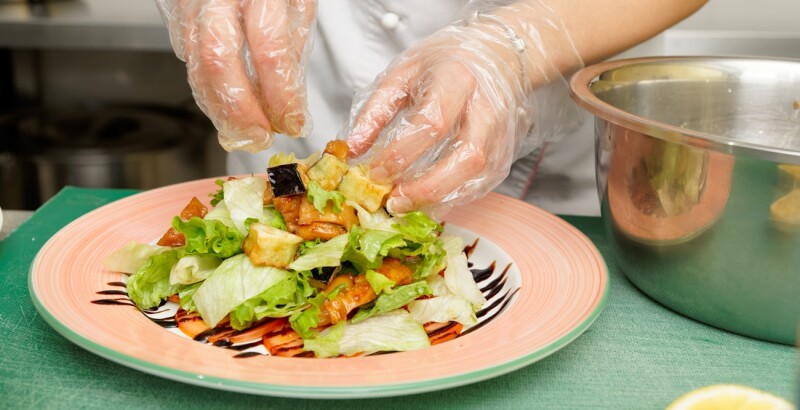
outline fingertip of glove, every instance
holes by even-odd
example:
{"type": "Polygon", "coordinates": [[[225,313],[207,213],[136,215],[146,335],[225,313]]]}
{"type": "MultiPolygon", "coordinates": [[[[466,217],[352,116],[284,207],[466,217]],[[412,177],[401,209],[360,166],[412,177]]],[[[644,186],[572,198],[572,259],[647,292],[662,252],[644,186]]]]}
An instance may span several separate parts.
{"type": "Polygon", "coordinates": [[[409,212],[413,210],[413,202],[410,198],[403,196],[396,196],[394,197],[390,197],[387,201],[386,207],[388,212],[393,215],[396,214],[401,214],[409,212]]]}
{"type": "Polygon", "coordinates": [[[300,113],[295,114],[291,114],[287,115],[284,119],[285,133],[292,137],[297,137],[301,135],[303,128],[305,124],[305,116],[300,113]]]}

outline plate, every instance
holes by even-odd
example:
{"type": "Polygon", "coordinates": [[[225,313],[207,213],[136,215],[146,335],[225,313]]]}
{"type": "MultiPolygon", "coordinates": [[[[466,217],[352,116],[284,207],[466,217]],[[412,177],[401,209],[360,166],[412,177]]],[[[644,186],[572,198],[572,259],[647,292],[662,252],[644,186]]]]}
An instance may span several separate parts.
{"type": "Polygon", "coordinates": [[[483,317],[481,327],[456,339],[417,351],[341,359],[288,358],[259,355],[236,358],[239,352],[194,341],[176,332],[169,332],[131,306],[92,304],[109,285],[122,279],[121,275],[104,269],[101,262],[109,253],[131,241],[149,242],[161,236],[192,195],[207,201],[206,194],[216,190],[213,178],[179,184],[140,193],[98,208],[67,225],[49,240],[34,259],[29,278],[29,288],[35,306],[49,324],[69,340],[91,352],[134,369],[178,381],[225,390],[284,397],[325,398],[379,397],[418,393],[454,387],[495,377],[534,363],[566,346],[591,325],[603,309],[608,291],[608,272],[602,257],[588,238],[564,220],[522,201],[494,194],[450,212],[445,219],[447,229],[465,237],[465,243],[478,242],[470,259],[474,268],[485,269],[493,263],[497,266],[489,282],[506,273],[501,292],[507,300],[483,317]]]}

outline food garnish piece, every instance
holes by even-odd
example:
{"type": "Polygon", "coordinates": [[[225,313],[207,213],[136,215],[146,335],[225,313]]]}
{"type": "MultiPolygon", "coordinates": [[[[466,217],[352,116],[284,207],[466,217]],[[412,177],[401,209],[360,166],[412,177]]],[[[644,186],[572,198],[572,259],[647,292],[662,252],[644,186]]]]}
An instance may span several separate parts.
{"type": "Polygon", "coordinates": [[[268,327],[262,338],[263,343],[268,352],[273,356],[290,357],[314,357],[313,352],[303,350],[304,341],[300,336],[289,324],[287,318],[280,318],[269,322],[268,327]]]}
{"type": "Polygon", "coordinates": [[[217,346],[228,346],[241,343],[246,343],[261,340],[263,336],[273,330],[275,326],[273,319],[269,319],[242,330],[237,330],[229,326],[220,327],[214,328],[214,332],[208,335],[207,342],[217,346]]]}
{"type": "Polygon", "coordinates": [[[382,274],[399,286],[409,284],[413,279],[413,273],[412,269],[402,263],[399,259],[387,257],[383,259],[382,265],[375,270],[382,274]]]}
{"type": "Polygon", "coordinates": [[[249,232],[242,245],[243,251],[254,265],[259,266],[268,266],[284,268],[292,262],[303,238],[288,232],[266,225],[258,223],[254,223],[250,225],[249,232]]]}
{"type": "Polygon", "coordinates": [[[274,194],[273,194],[271,185],[268,179],[266,182],[266,188],[263,195],[262,200],[262,204],[265,206],[272,205],[275,198],[274,194]]]}
{"type": "Polygon", "coordinates": [[[778,169],[800,182],[800,165],[784,164],[779,164],[778,169]]]}
{"type": "Polygon", "coordinates": [[[268,181],[274,197],[281,197],[291,195],[306,193],[306,183],[303,177],[303,170],[299,163],[290,163],[267,168],[268,181]]]}
{"type": "Polygon", "coordinates": [[[289,196],[277,197],[273,199],[273,205],[283,218],[289,232],[296,232],[298,225],[298,221],[300,210],[300,205],[304,195],[293,195],[289,196]]]}
{"type": "Polygon", "coordinates": [[[800,188],[795,188],[787,194],[776,200],[770,207],[770,215],[772,220],[783,227],[790,228],[800,228],[800,188]]]}
{"type": "Polygon", "coordinates": [[[453,321],[449,322],[430,322],[423,325],[423,327],[428,335],[431,345],[442,343],[454,339],[459,336],[463,329],[463,324],[453,321]]]}
{"type": "Polygon", "coordinates": [[[345,141],[341,140],[332,140],[327,143],[325,148],[324,153],[330,154],[334,156],[343,161],[346,161],[349,155],[349,147],[345,141]]]}
{"type": "Polygon", "coordinates": [[[791,410],[795,407],[783,398],[750,387],[739,385],[721,385],[709,386],[693,390],[681,396],[667,407],[667,410],[693,410],[716,409],[761,410],[791,410]]]}
{"type": "Polygon", "coordinates": [[[209,330],[210,329],[206,324],[200,315],[196,312],[188,312],[180,307],[175,316],[178,328],[187,336],[193,339],[200,334],[209,330]]]}
{"type": "Polygon", "coordinates": [[[346,198],[357,203],[370,212],[375,212],[382,206],[387,195],[392,189],[392,184],[383,184],[373,181],[368,177],[366,168],[363,166],[352,166],[344,176],[336,189],[343,194],[346,198]]]}
{"type": "Polygon", "coordinates": [[[327,290],[334,291],[344,284],[344,289],[339,290],[335,297],[331,300],[326,300],[321,307],[320,314],[321,318],[320,323],[328,323],[335,324],[342,320],[346,320],[349,313],[356,308],[366,304],[375,299],[376,295],[372,287],[367,280],[365,275],[361,274],[356,276],[346,275],[337,275],[328,285],[327,290]]]}
{"type": "Polygon", "coordinates": [[[322,188],[326,190],[334,190],[339,184],[342,178],[347,172],[349,167],[346,162],[331,154],[324,153],[320,159],[308,171],[308,176],[312,181],[317,181],[322,188]]]}
{"type": "Polygon", "coordinates": [[[328,240],[348,232],[344,226],[332,223],[324,222],[314,222],[307,225],[299,225],[295,232],[296,235],[306,240],[314,240],[319,239],[324,240],[328,240]]]}
{"type": "Polygon", "coordinates": [[[307,197],[303,196],[300,201],[299,210],[297,221],[298,225],[308,225],[317,222],[326,222],[341,225],[349,231],[351,226],[359,222],[355,209],[351,206],[344,203],[341,204],[341,212],[335,212],[333,205],[329,202],[325,207],[324,212],[320,212],[308,199],[307,197]]]}
{"type": "MultiPolygon", "coordinates": [[[[193,197],[180,213],[180,217],[183,221],[187,221],[194,217],[203,218],[208,213],[208,209],[195,197],[193,197]]],[[[174,228],[170,227],[165,234],[161,237],[157,243],[160,246],[166,246],[177,247],[185,245],[185,239],[184,235],[176,231],[174,228]]]]}

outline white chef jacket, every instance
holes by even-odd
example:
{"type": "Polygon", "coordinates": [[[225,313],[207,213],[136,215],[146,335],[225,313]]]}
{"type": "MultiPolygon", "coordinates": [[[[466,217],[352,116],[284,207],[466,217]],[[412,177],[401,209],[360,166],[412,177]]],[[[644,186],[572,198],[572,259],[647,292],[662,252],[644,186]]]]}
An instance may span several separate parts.
{"type": "MultiPolygon", "coordinates": [[[[300,139],[276,136],[272,149],[259,153],[234,152],[228,155],[228,173],[237,174],[264,171],[269,157],[276,152],[293,152],[302,157],[321,150],[326,142],[334,138],[347,121],[354,93],[369,85],[387,66],[394,56],[453,21],[465,2],[461,0],[380,0],[374,1],[324,0],[318,2],[317,23],[313,49],[309,58],[307,81],[309,111],[313,118],[313,128],[308,138],[300,139]]],[[[591,121],[584,121],[584,126],[578,131],[551,142],[515,163],[509,176],[495,191],[522,199],[554,213],[578,215],[599,215],[599,204],[594,173],[593,139],[591,121]]],[[[538,101],[540,105],[566,102],[538,101]]]]}

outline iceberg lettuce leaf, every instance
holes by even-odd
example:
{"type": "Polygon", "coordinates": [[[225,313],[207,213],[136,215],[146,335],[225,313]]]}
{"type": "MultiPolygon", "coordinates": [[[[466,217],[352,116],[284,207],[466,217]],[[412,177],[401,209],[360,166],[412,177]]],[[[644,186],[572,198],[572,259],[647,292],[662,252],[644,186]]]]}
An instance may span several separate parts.
{"type": "Polygon", "coordinates": [[[122,247],[116,250],[106,257],[103,261],[103,266],[114,272],[130,274],[134,274],[146,263],[150,256],[169,250],[171,248],[147,244],[132,241],[122,247]]]}
{"type": "Polygon", "coordinates": [[[392,293],[383,293],[378,296],[370,307],[360,309],[352,318],[352,323],[357,323],[373,316],[399,309],[421,296],[430,295],[431,292],[425,281],[418,281],[407,285],[397,287],[393,289],[392,293]]]}
{"type": "Polygon", "coordinates": [[[394,228],[402,233],[405,239],[422,244],[433,242],[443,230],[443,226],[432,219],[422,212],[416,211],[407,214],[401,217],[395,217],[396,225],[395,223],[394,228]]]}
{"type": "Polygon", "coordinates": [[[241,248],[244,237],[237,229],[227,226],[218,220],[202,219],[195,217],[187,221],[183,221],[177,216],[173,218],[172,226],[175,230],[184,235],[186,242],[185,247],[185,251],[190,254],[213,254],[221,258],[227,258],[241,252],[241,248]]]}
{"type": "Polygon", "coordinates": [[[466,328],[473,326],[477,323],[477,318],[473,309],[473,305],[465,299],[456,295],[445,295],[426,299],[414,300],[408,304],[408,310],[411,315],[418,323],[423,324],[430,322],[444,322],[455,321],[461,323],[466,328]]]}
{"type": "Polygon", "coordinates": [[[252,176],[243,178],[233,179],[225,182],[223,187],[225,204],[229,211],[233,223],[242,235],[247,235],[245,221],[250,218],[269,224],[268,221],[262,221],[264,217],[263,195],[266,188],[266,179],[252,176]]]}
{"type": "Polygon", "coordinates": [[[402,235],[393,232],[374,230],[363,230],[354,225],[348,237],[348,243],[345,249],[341,260],[351,262],[358,272],[365,272],[369,269],[377,269],[382,263],[383,257],[387,256],[390,250],[396,248],[405,246],[406,242],[402,239],[402,235]]]}
{"type": "Polygon", "coordinates": [[[369,269],[365,274],[366,279],[372,288],[376,295],[378,295],[382,292],[390,293],[392,292],[391,288],[397,283],[384,275],[376,271],[369,269]]]}
{"type": "Polygon", "coordinates": [[[309,271],[316,268],[327,267],[335,267],[340,265],[345,248],[348,243],[348,234],[343,234],[326,241],[314,245],[314,242],[308,241],[303,244],[303,250],[302,255],[289,264],[289,268],[296,271],[309,271]]]}
{"type": "Polygon", "coordinates": [[[318,334],[304,340],[303,350],[305,350],[314,352],[317,357],[334,357],[340,355],[339,343],[344,334],[346,322],[342,321],[332,326],[331,326],[318,334]]]}
{"type": "Polygon", "coordinates": [[[127,279],[126,286],[128,295],[138,308],[143,310],[152,308],[158,306],[162,300],[176,293],[179,286],[170,284],[170,271],[180,258],[181,249],[174,249],[150,256],[143,266],[133,275],[127,279]]]}
{"type": "Polygon", "coordinates": [[[281,281],[291,277],[291,273],[282,269],[271,267],[254,266],[246,255],[239,254],[224,261],[202,284],[192,296],[197,310],[209,327],[214,327],[232,310],[246,301],[260,294],[281,281]]]}
{"type": "Polygon", "coordinates": [[[447,267],[444,273],[444,278],[448,288],[453,294],[460,296],[467,300],[478,308],[488,303],[474,280],[472,273],[469,269],[466,256],[463,252],[457,255],[447,257],[447,267]]]}
{"type": "Polygon", "coordinates": [[[174,285],[181,284],[186,285],[202,281],[208,277],[222,262],[221,258],[212,254],[198,254],[196,255],[190,254],[182,257],[177,262],[172,268],[170,274],[170,284],[174,285]]]}
{"type": "Polygon", "coordinates": [[[354,201],[348,200],[345,203],[356,209],[360,227],[367,230],[378,230],[399,233],[399,231],[394,227],[395,223],[393,219],[383,208],[379,208],[376,212],[370,212],[354,201]]]}
{"type": "Polygon", "coordinates": [[[313,337],[314,333],[310,330],[319,326],[319,320],[320,308],[327,298],[326,293],[320,293],[314,297],[308,299],[309,307],[301,312],[296,312],[290,316],[289,322],[292,328],[304,339],[313,337]]]}
{"type": "Polygon", "coordinates": [[[412,318],[405,310],[400,309],[384,314],[375,316],[358,323],[350,323],[344,328],[344,332],[339,340],[339,353],[348,356],[361,352],[368,354],[383,351],[408,351],[421,349],[430,346],[430,341],[423,327],[412,318]]]}
{"type": "Polygon", "coordinates": [[[308,191],[307,193],[308,199],[317,210],[321,213],[326,213],[325,209],[329,201],[332,203],[332,208],[334,213],[338,213],[342,212],[342,204],[345,200],[345,197],[339,192],[335,190],[333,191],[328,191],[322,188],[317,181],[311,180],[308,185],[308,191]]]}
{"type": "Polygon", "coordinates": [[[266,317],[276,318],[281,317],[287,317],[301,310],[307,306],[307,299],[315,294],[315,289],[310,285],[307,278],[299,273],[292,276],[275,284],[260,294],[245,301],[230,312],[230,323],[233,328],[239,330],[247,328],[253,323],[266,317]]]}

